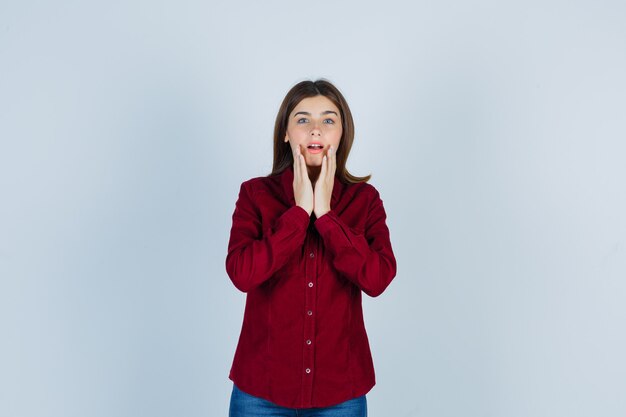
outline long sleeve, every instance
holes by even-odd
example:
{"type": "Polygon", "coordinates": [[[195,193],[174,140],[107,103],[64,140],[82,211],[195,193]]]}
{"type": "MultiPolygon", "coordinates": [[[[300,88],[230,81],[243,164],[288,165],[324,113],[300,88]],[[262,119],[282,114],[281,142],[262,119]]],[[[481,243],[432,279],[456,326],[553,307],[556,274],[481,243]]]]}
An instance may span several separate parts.
{"type": "Polygon", "coordinates": [[[355,284],[369,296],[376,297],[384,291],[396,275],[396,262],[391,245],[388,228],[386,224],[386,215],[381,198],[376,190],[367,210],[367,219],[363,233],[354,230],[344,223],[332,209],[315,221],[315,226],[321,235],[327,250],[331,251],[333,265],[344,276],[355,284]]]}
{"type": "Polygon", "coordinates": [[[292,206],[279,216],[271,229],[263,230],[262,220],[259,208],[255,204],[248,186],[244,181],[241,186],[238,198],[232,218],[232,225],[226,260],[226,271],[235,286],[242,292],[248,292],[261,284],[268,279],[279,269],[286,264],[290,256],[303,244],[310,218],[307,212],[299,206],[292,206]]]}

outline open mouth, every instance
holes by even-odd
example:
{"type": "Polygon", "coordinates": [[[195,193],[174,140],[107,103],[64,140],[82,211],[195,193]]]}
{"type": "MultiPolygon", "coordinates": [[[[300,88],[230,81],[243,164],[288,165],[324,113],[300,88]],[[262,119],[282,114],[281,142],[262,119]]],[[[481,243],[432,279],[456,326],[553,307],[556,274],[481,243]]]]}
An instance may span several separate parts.
{"type": "Polygon", "coordinates": [[[322,152],[324,147],[323,146],[322,144],[318,143],[311,143],[307,145],[307,149],[309,153],[316,154],[322,152]]]}

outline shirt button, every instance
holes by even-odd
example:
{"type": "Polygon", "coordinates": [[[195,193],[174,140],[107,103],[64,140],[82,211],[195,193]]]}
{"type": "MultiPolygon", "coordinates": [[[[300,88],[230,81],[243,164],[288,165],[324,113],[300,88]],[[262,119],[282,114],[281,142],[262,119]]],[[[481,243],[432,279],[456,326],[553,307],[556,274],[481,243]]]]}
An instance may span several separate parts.
{"type": "Polygon", "coordinates": [[[305,372],[308,374],[312,371],[311,370],[310,368],[306,368],[305,372]]]}
{"type": "Polygon", "coordinates": [[[310,288],[313,287],[314,283],[313,285],[313,282],[309,282],[308,285],[310,288]]]}
{"type": "Polygon", "coordinates": [[[308,340],[306,340],[306,344],[308,345],[312,345],[310,344],[312,343],[310,339],[308,340]]]}
{"type": "Polygon", "coordinates": [[[311,251],[309,255],[310,257],[311,258],[312,258],[316,255],[312,252],[311,251]]]}
{"type": "Polygon", "coordinates": [[[310,317],[313,313],[311,310],[308,310],[307,313],[310,317]]]}

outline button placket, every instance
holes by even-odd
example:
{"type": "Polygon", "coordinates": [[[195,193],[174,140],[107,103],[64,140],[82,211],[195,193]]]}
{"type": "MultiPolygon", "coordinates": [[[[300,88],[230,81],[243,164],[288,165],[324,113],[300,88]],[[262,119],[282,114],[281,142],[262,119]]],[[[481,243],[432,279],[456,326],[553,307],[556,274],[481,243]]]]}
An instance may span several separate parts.
{"type": "Polygon", "coordinates": [[[316,253],[317,237],[312,233],[305,242],[305,253],[310,254],[305,259],[305,278],[303,282],[305,290],[304,321],[303,348],[303,371],[304,376],[302,390],[302,395],[305,402],[311,401],[312,397],[314,374],[315,369],[314,362],[314,353],[315,345],[313,342],[315,338],[314,332],[315,326],[316,291],[315,287],[315,283],[317,276],[316,253]]]}

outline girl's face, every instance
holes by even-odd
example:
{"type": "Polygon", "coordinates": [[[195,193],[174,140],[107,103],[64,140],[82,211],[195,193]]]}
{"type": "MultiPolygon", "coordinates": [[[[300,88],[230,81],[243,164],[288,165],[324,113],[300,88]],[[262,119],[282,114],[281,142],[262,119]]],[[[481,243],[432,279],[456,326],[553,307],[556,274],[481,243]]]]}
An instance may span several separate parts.
{"type": "Polygon", "coordinates": [[[336,152],[342,135],[342,127],[339,109],[326,97],[322,95],[306,98],[298,103],[289,116],[285,141],[289,141],[293,154],[299,146],[307,166],[321,166],[323,157],[331,145],[336,152]]]}

